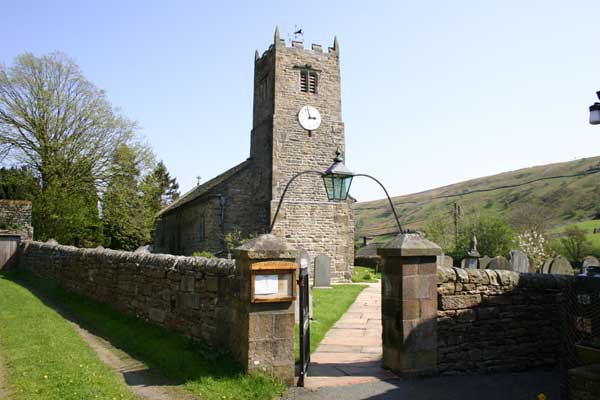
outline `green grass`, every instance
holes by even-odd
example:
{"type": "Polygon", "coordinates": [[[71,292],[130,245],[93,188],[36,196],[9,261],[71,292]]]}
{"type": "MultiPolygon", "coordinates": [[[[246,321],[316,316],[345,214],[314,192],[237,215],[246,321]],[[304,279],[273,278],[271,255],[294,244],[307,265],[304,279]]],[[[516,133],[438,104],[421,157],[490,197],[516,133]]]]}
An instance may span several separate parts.
{"type": "Polygon", "coordinates": [[[225,354],[210,351],[196,342],[135,318],[123,315],[109,307],[79,295],[69,293],[48,282],[26,275],[19,275],[18,281],[39,291],[73,315],[88,329],[94,333],[107,339],[113,345],[146,363],[150,368],[158,370],[166,377],[182,385],[185,390],[197,395],[202,399],[214,400],[233,399],[271,399],[281,394],[286,389],[283,384],[265,376],[250,376],[245,374],[237,363],[225,354]]]}
{"type": "Polygon", "coordinates": [[[0,347],[6,367],[9,393],[9,398],[29,400],[40,399],[48,400],[91,399],[133,399],[133,396],[112,370],[98,359],[95,353],[81,338],[67,321],[32,294],[29,290],[0,274],[0,347]]]}
{"type": "MultiPolygon", "coordinates": [[[[313,319],[310,326],[310,336],[311,340],[310,347],[311,353],[313,353],[329,330],[340,318],[354,302],[361,291],[367,287],[367,285],[357,285],[342,284],[338,285],[333,285],[331,289],[322,289],[316,288],[312,290],[314,308],[313,313],[313,319]]],[[[296,325],[295,334],[295,350],[296,360],[299,360],[298,329],[296,325]]]]}
{"type": "MultiPolygon", "coordinates": [[[[403,228],[423,230],[429,218],[437,213],[451,216],[455,202],[460,204],[464,213],[487,210],[501,213],[510,220],[512,212],[521,206],[533,205],[544,213],[548,227],[553,227],[575,222],[588,220],[593,217],[598,206],[597,200],[600,195],[600,173],[583,176],[541,180],[533,183],[525,184],[535,179],[580,174],[598,167],[600,163],[600,156],[566,162],[542,165],[475,179],[404,196],[397,196],[392,198],[403,228]],[[490,191],[482,191],[491,188],[496,188],[510,185],[521,185],[490,191]],[[455,197],[442,198],[446,195],[463,194],[455,197]]],[[[354,204],[355,222],[355,237],[373,236],[375,241],[385,242],[397,228],[387,199],[359,203],[354,204]]]]}
{"type": "Polygon", "coordinates": [[[594,248],[600,248],[600,234],[594,234],[593,231],[594,228],[600,228],[600,220],[589,220],[587,221],[579,222],[565,225],[561,226],[550,231],[551,234],[559,235],[563,232],[570,227],[577,227],[586,231],[586,236],[590,241],[594,248]]]}
{"type": "Polygon", "coordinates": [[[381,272],[375,273],[375,269],[370,267],[354,266],[354,269],[352,277],[352,282],[357,283],[365,282],[369,283],[376,282],[381,278],[381,272]]]}

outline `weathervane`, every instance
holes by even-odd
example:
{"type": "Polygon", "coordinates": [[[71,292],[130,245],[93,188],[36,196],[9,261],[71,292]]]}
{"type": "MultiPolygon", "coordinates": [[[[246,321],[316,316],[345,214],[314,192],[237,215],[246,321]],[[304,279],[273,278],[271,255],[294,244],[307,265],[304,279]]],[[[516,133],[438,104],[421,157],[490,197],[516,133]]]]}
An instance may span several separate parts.
{"type": "Polygon", "coordinates": [[[293,40],[298,40],[299,37],[303,37],[303,32],[302,28],[298,28],[298,26],[296,25],[294,25],[294,31],[292,34],[288,33],[288,42],[292,43],[290,42],[293,40]]]}

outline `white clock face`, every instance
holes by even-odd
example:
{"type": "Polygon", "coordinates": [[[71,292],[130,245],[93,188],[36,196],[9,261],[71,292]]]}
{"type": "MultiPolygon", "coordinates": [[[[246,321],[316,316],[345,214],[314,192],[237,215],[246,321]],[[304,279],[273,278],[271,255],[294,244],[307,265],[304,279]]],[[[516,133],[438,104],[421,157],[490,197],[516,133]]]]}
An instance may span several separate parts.
{"type": "Polygon", "coordinates": [[[301,126],[305,129],[309,131],[313,131],[319,128],[321,121],[321,117],[319,111],[315,108],[311,106],[305,106],[300,109],[298,116],[298,120],[301,126]]]}

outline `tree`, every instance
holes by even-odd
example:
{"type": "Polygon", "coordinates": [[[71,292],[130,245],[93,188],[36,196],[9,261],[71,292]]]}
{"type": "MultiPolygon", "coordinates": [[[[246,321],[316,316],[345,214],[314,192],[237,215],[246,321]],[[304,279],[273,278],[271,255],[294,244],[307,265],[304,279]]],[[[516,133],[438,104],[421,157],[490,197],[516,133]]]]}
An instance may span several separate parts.
{"type": "Polygon", "coordinates": [[[515,234],[513,228],[503,216],[497,213],[491,212],[486,212],[482,213],[474,213],[461,220],[459,227],[459,234],[458,247],[454,252],[455,257],[461,258],[465,256],[470,247],[470,243],[474,234],[477,237],[479,253],[483,255],[496,256],[507,256],[514,245],[515,234]]]}
{"type": "Polygon", "coordinates": [[[114,154],[111,170],[111,179],[108,184],[102,200],[104,232],[106,239],[106,244],[111,248],[117,249],[132,250],[151,241],[152,221],[154,220],[148,217],[152,210],[145,206],[144,198],[140,186],[142,171],[147,170],[149,155],[144,147],[136,147],[121,145],[114,154]]]}
{"type": "Polygon", "coordinates": [[[567,228],[559,239],[559,244],[556,250],[563,255],[573,264],[577,266],[581,265],[583,259],[591,250],[591,243],[586,235],[586,231],[576,226],[572,226],[567,228]]]}
{"type": "Polygon", "coordinates": [[[0,66],[0,153],[13,158],[37,173],[43,188],[54,178],[61,178],[68,175],[74,178],[90,174],[96,182],[107,180],[112,156],[116,148],[131,141],[136,125],[118,113],[109,103],[104,92],[87,80],[73,60],[58,52],[39,57],[26,53],[17,57],[12,67],[0,66]]]}
{"type": "Polygon", "coordinates": [[[433,241],[441,247],[447,252],[453,250],[455,242],[454,237],[454,227],[450,217],[450,214],[438,208],[432,211],[427,220],[424,227],[424,230],[428,239],[433,241]]]}
{"type": "Polygon", "coordinates": [[[167,206],[180,197],[179,186],[176,179],[171,177],[165,165],[162,161],[159,161],[154,168],[151,174],[147,175],[142,182],[142,190],[147,201],[147,206],[152,210],[154,214],[158,213],[162,208],[167,206]]]}
{"type": "Polygon", "coordinates": [[[39,191],[39,185],[34,175],[27,169],[23,167],[19,168],[13,168],[0,168],[0,199],[23,200],[33,200],[37,195],[39,191]]]}

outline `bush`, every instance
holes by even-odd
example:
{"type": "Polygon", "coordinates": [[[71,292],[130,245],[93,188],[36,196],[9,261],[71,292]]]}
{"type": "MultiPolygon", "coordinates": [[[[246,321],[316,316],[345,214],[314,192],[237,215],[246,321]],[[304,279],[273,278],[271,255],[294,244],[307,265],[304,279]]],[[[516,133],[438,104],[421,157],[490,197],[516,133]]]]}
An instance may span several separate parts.
{"type": "Polygon", "coordinates": [[[213,258],[215,258],[215,255],[208,251],[202,251],[198,252],[193,252],[192,255],[194,257],[213,258]]]}

